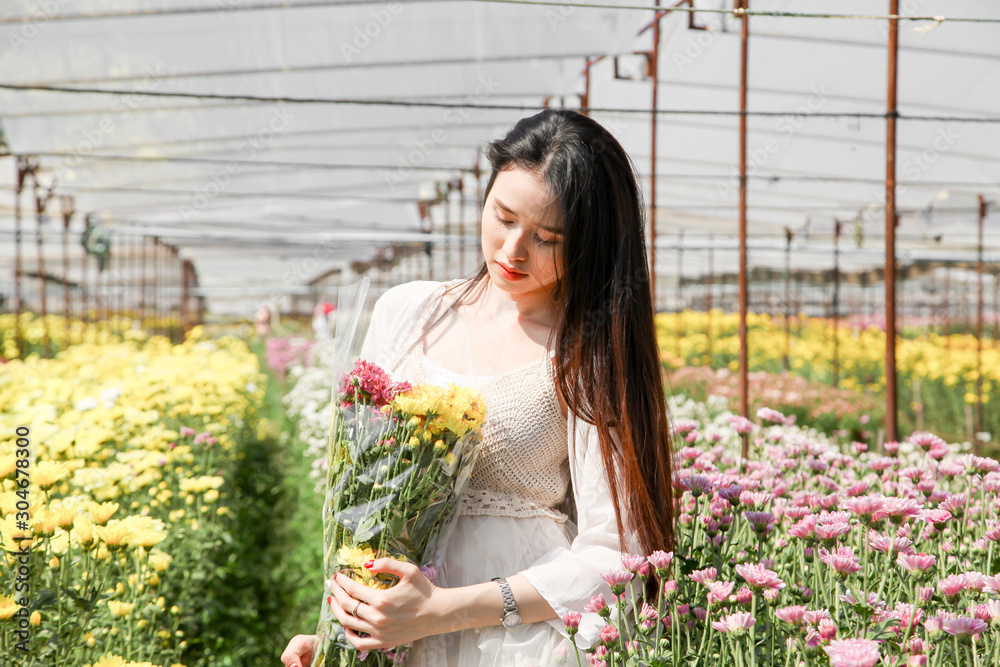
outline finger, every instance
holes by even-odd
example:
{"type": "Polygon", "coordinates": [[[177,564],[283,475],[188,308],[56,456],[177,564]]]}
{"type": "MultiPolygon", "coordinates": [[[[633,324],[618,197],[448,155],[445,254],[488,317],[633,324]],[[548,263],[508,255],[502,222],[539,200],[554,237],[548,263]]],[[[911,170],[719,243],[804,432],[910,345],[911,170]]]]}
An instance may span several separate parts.
{"type": "Polygon", "coordinates": [[[342,589],[337,589],[332,595],[327,598],[328,604],[342,626],[346,629],[350,629],[371,634],[373,630],[373,626],[363,618],[357,617],[350,613],[357,607],[360,601],[350,596],[342,589]]]}
{"type": "MultiPolygon", "coordinates": [[[[348,575],[337,573],[334,577],[334,582],[351,597],[355,599],[369,604],[374,600],[376,591],[356,581],[348,575]]],[[[353,609],[353,605],[345,608],[349,609],[353,609]]]]}
{"type": "Polygon", "coordinates": [[[388,645],[372,636],[361,636],[353,630],[345,629],[345,634],[350,642],[356,649],[364,651],[365,650],[370,651],[372,650],[394,648],[388,645]]]}
{"type": "Polygon", "coordinates": [[[286,667],[309,667],[314,646],[315,636],[311,635],[297,635],[290,640],[288,645],[279,658],[286,667]]]}
{"type": "Polygon", "coordinates": [[[418,567],[414,564],[387,557],[374,560],[372,565],[368,568],[369,572],[393,574],[401,578],[414,575],[420,572],[418,567]]]}

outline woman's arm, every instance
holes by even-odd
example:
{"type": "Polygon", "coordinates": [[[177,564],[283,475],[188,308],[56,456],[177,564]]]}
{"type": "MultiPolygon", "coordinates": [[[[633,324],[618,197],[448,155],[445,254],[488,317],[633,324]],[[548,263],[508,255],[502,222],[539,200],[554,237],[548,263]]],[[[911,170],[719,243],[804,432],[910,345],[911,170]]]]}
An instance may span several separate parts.
{"type": "MultiPolygon", "coordinates": [[[[348,639],[357,649],[368,650],[398,646],[427,636],[481,627],[499,625],[504,612],[504,600],[499,585],[493,581],[461,587],[447,588],[437,587],[425,577],[415,565],[388,558],[374,560],[368,571],[390,573],[401,578],[396,585],[386,590],[371,589],[345,575],[338,575],[330,584],[332,595],[328,601],[337,619],[345,628],[348,639]],[[369,637],[362,637],[357,633],[366,633],[369,637]],[[357,616],[350,614],[356,609],[357,616]]],[[[515,574],[507,578],[524,624],[557,618],[555,611],[524,576],[515,574]]]]}

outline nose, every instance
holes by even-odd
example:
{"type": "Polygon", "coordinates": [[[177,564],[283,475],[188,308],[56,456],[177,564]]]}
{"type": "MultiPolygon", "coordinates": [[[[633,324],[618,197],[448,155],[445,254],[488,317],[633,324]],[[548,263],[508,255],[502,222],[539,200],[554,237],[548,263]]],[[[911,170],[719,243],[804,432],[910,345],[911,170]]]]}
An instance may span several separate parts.
{"type": "Polygon", "coordinates": [[[518,261],[523,261],[528,258],[526,234],[520,229],[515,228],[509,231],[505,239],[503,247],[505,255],[509,260],[518,261]]]}
{"type": "Polygon", "coordinates": [[[524,261],[528,259],[528,236],[523,229],[516,228],[509,231],[503,245],[504,254],[507,255],[507,259],[515,261],[524,261]]]}

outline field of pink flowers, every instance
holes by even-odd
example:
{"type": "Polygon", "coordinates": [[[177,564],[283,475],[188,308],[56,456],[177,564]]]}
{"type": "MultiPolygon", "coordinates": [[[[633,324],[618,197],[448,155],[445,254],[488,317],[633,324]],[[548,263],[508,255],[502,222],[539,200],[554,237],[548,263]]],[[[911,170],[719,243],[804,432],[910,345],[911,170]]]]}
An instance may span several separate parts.
{"type": "MultiPolygon", "coordinates": [[[[704,665],[834,667],[1000,665],[1000,579],[993,556],[1000,533],[1000,462],[976,456],[929,433],[915,433],[902,443],[888,443],[878,452],[859,442],[838,441],[795,425],[774,409],[760,409],[757,424],[702,402],[672,401],[679,452],[675,492],[680,528],[674,552],[625,557],[621,570],[604,573],[613,599],[594,598],[586,611],[605,618],[600,643],[586,654],[588,664],[608,667],[704,665]],[[739,459],[743,437],[751,441],[749,460],[739,459]]],[[[572,635],[582,616],[570,613],[563,619],[572,635]]]]}

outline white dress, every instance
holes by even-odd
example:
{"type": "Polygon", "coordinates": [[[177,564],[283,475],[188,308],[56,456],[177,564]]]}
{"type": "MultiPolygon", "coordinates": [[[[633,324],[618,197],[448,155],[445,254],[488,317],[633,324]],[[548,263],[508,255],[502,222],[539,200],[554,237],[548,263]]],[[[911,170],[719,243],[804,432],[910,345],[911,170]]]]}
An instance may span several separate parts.
{"type": "MultiPolygon", "coordinates": [[[[389,289],[376,303],[360,356],[381,366],[401,381],[468,384],[482,389],[487,407],[481,450],[453,532],[438,560],[439,574],[436,585],[451,587],[478,584],[499,576],[523,575],[558,614],[557,618],[507,629],[497,625],[429,637],[414,643],[408,664],[414,667],[545,667],[562,662],[556,658],[558,646],[570,647],[561,616],[570,611],[579,612],[599,592],[610,601],[610,588],[600,577],[604,571],[621,568],[618,530],[594,426],[571,415],[563,421],[547,356],[534,363],[494,377],[457,375],[423,356],[422,329],[450,282],[416,281],[389,289]]],[[[604,622],[595,614],[584,614],[576,640],[581,649],[593,645],[604,622]]],[[[570,653],[568,665],[577,664],[570,653]]]]}

